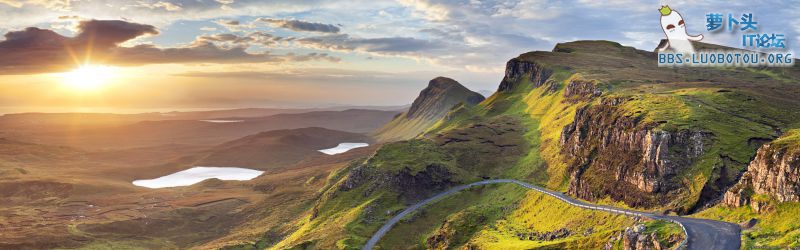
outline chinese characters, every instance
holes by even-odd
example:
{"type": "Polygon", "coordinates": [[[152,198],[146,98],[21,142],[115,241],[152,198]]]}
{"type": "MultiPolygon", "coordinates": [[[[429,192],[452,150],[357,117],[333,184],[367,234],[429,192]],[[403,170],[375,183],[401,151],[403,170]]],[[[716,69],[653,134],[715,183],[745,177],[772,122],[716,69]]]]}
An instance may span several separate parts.
{"type": "MultiPolygon", "coordinates": [[[[768,48],[786,48],[785,39],[784,34],[742,34],[742,46],[745,47],[768,48]]],[[[727,30],[730,31],[736,30],[745,32],[758,30],[757,26],[758,22],[754,21],[752,12],[751,13],[743,14],[738,21],[732,14],[728,14],[727,30]]],[[[717,13],[710,13],[706,15],[707,29],[709,31],[719,30],[725,24],[724,15],[717,13]]]]}

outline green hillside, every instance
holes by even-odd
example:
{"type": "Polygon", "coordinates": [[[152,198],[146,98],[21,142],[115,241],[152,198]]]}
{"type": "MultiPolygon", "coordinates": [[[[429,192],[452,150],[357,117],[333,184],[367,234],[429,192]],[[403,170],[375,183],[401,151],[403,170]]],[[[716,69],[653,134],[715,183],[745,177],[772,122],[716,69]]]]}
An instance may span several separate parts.
{"type": "MultiPolygon", "coordinates": [[[[696,212],[715,204],[726,190],[735,183],[761,145],[800,125],[800,105],[797,67],[784,69],[718,68],[660,68],[656,66],[656,54],[605,41],[580,41],[559,44],[550,52],[537,51],[523,54],[509,61],[499,91],[476,106],[458,106],[414,139],[386,144],[366,160],[354,162],[340,175],[333,177],[314,207],[296,222],[299,228],[273,248],[358,249],[383,223],[406,206],[453,186],[489,178],[511,178],[535,183],[588,201],[646,210],[668,210],[683,214],[696,212]]],[[[487,248],[574,247],[598,248],[606,244],[616,244],[613,237],[635,223],[629,218],[571,208],[560,202],[512,187],[500,186],[473,190],[448,198],[412,216],[390,232],[386,240],[378,245],[385,249],[412,246],[420,248],[448,248],[468,245],[487,248]],[[522,229],[540,233],[564,229],[574,233],[566,237],[542,241],[522,240],[515,235],[522,229]]],[[[678,242],[673,226],[647,221],[648,228],[666,245],[678,242]]]]}

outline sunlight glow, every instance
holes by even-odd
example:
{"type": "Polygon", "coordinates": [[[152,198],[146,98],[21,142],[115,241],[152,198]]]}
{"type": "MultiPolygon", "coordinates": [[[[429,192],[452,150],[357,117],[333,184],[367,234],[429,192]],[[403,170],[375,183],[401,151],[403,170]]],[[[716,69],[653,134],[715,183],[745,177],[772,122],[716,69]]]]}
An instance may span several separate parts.
{"type": "Polygon", "coordinates": [[[113,67],[101,65],[83,65],[76,69],[62,74],[63,79],[63,83],[75,89],[83,91],[92,90],[99,88],[107,84],[116,77],[117,70],[113,67]]]}

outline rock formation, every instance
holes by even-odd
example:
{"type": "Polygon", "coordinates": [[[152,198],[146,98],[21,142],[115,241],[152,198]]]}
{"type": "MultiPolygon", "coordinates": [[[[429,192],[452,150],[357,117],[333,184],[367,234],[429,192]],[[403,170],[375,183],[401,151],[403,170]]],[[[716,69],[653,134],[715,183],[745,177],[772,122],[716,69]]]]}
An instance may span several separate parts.
{"type": "Polygon", "coordinates": [[[621,200],[633,206],[643,206],[664,205],[663,200],[658,199],[656,194],[664,194],[679,187],[670,179],[691,165],[697,157],[705,152],[711,134],[701,131],[684,130],[670,131],[658,129],[658,123],[643,122],[640,117],[621,115],[617,107],[624,101],[618,98],[604,98],[599,105],[586,106],[577,110],[574,122],[564,127],[561,136],[562,153],[573,160],[570,169],[571,178],[568,193],[584,199],[593,200],[608,196],[616,200],[621,200]]]}
{"type": "Polygon", "coordinates": [[[452,109],[461,105],[473,106],[481,102],[485,99],[481,94],[471,91],[456,81],[452,79],[444,77],[438,77],[431,80],[426,88],[421,91],[419,95],[414,101],[408,111],[398,116],[375,133],[375,137],[382,141],[391,141],[409,139],[415,137],[421,133],[428,129],[438,121],[446,116],[452,109]]]}
{"type": "Polygon", "coordinates": [[[738,183],[726,192],[723,199],[724,204],[733,207],[740,207],[750,205],[757,211],[761,211],[772,202],[796,202],[800,201],[800,151],[793,145],[783,145],[776,143],[770,143],[762,146],[758,151],[755,158],[750,164],[738,183]]]}

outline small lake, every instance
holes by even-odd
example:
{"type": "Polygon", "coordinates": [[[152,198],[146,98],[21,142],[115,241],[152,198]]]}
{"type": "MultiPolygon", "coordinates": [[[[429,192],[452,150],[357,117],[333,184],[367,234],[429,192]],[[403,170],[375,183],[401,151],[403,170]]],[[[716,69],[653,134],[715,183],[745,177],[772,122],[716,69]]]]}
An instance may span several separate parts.
{"type": "Polygon", "coordinates": [[[336,146],[337,147],[319,150],[317,151],[330,155],[340,154],[356,148],[365,147],[369,146],[369,144],[365,143],[341,143],[336,146]]]}
{"type": "Polygon", "coordinates": [[[187,186],[198,183],[204,180],[215,178],[222,180],[250,180],[260,175],[264,172],[251,169],[231,167],[208,167],[198,166],[154,179],[142,180],[137,180],[133,181],[133,185],[151,188],[161,188],[170,187],[187,186]]]}
{"type": "Polygon", "coordinates": [[[233,123],[242,122],[245,120],[219,120],[213,119],[215,120],[201,120],[199,121],[214,123],[233,123]]]}

